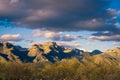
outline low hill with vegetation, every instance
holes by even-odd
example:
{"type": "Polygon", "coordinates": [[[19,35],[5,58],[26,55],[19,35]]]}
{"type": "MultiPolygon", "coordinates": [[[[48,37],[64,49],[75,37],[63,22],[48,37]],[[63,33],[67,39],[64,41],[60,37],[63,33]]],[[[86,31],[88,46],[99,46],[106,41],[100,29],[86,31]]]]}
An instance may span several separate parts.
{"type": "MultiPolygon", "coordinates": [[[[4,63],[0,63],[0,80],[120,80],[120,66],[117,64],[111,64],[101,63],[97,64],[92,62],[92,60],[88,62],[81,62],[75,58],[71,58],[73,59],[65,59],[59,62],[53,63],[48,62],[40,63],[18,63],[12,62],[4,63]]],[[[86,58],[88,58],[87,56],[86,58]]]]}

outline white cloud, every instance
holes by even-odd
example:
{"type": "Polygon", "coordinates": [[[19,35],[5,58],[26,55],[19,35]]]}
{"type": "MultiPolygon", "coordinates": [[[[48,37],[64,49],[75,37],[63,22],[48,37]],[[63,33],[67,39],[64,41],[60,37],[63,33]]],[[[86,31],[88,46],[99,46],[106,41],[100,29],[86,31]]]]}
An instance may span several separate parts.
{"type": "Polygon", "coordinates": [[[79,48],[81,45],[79,43],[75,43],[65,42],[57,42],[58,45],[63,46],[67,48],[79,48]]]}
{"type": "Polygon", "coordinates": [[[69,34],[63,34],[63,32],[56,32],[47,30],[43,30],[37,29],[35,30],[33,30],[33,35],[31,36],[35,37],[39,37],[44,36],[46,38],[50,39],[54,41],[71,41],[75,40],[79,38],[79,36],[73,36],[69,34]]]}
{"type": "Polygon", "coordinates": [[[21,35],[19,34],[5,34],[1,36],[0,37],[0,41],[18,41],[22,40],[21,35]]]}
{"type": "Polygon", "coordinates": [[[53,38],[51,39],[56,38],[60,38],[60,37],[62,34],[62,32],[57,32],[45,30],[35,29],[37,30],[33,30],[33,37],[39,37],[44,36],[46,38],[53,38]]]}

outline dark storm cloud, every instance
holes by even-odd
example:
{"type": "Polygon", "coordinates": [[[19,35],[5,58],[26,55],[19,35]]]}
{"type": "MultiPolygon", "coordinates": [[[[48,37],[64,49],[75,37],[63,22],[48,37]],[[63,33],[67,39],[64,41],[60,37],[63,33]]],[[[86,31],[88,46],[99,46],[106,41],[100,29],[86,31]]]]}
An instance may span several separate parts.
{"type": "Polygon", "coordinates": [[[14,22],[15,20],[19,20],[17,21],[21,20],[21,18],[25,17],[26,14],[27,16],[27,11],[25,11],[25,10],[22,3],[20,2],[13,3],[13,1],[18,1],[16,0],[0,0],[0,19],[3,19],[6,18],[4,19],[8,18],[10,20],[12,21],[10,22],[14,22]]]}
{"type": "Polygon", "coordinates": [[[0,17],[1,19],[6,18],[13,24],[24,27],[35,29],[39,29],[44,28],[49,30],[58,31],[78,31],[82,30],[95,31],[105,31],[107,30],[110,31],[118,29],[113,25],[111,24],[112,25],[105,24],[106,20],[112,16],[105,8],[109,3],[109,1],[105,0],[0,0],[0,17]]]}
{"type": "Polygon", "coordinates": [[[120,10],[113,9],[109,8],[108,11],[111,15],[113,15],[113,17],[111,17],[111,18],[107,20],[106,24],[112,25],[111,24],[113,25],[111,27],[107,27],[109,28],[103,31],[97,31],[96,33],[92,34],[93,35],[88,38],[94,40],[107,41],[115,41],[120,42],[120,16],[119,18],[120,14],[120,10]]]}

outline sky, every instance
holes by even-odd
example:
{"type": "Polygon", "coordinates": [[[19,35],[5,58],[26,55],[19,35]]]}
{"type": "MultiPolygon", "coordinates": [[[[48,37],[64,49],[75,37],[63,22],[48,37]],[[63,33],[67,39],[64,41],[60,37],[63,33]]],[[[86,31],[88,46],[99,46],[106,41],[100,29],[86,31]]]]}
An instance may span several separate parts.
{"type": "Polygon", "coordinates": [[[97,49],[103,51],[117,47],[120,47],[120,7],[119,2],[120,4],[120,0],[0,0],[0,42],[8,42],[12,43],[16,45],[19,45],[23,47],[30,47],[34,44],[41,44],[45,42],[57,42],[58,45],[60,45],[64,46],[68,48],[75,48],[82,49],[87,51],[91,51],[97,49]]]}

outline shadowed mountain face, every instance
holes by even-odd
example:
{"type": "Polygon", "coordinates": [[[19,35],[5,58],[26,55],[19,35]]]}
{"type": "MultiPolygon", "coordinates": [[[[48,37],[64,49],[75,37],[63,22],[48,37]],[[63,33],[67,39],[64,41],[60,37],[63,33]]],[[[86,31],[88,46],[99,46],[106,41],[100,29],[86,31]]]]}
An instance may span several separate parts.
{"type": "Polygon", "coordinates": [[[95,55],[103,53],[99,50],[93,50],[94,51],[90,52],[90,55],[95,55]]]}
{"type": "Polygon", "coordinates": [[[35,63],[39,62],[43,61],[41,62],[46,61],[54,62],[61,61],[63,59],[74,57],[79,58],[77,59],[81,59],[82,57],[82,55],[83,51],[78,49],[66,49],[63,47],[58,45],[54,42],[47,42],[43,44],[38,45],[34,45],[29,49],[23,48],[19,46],[15,46],[9,43],[5,42],[1,43],[0,44],[0,61],[5,62],[9,61],[14,62],[35,62],[35,63]]]}

